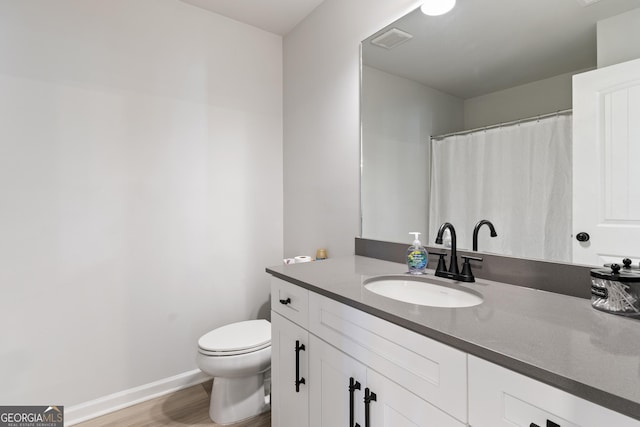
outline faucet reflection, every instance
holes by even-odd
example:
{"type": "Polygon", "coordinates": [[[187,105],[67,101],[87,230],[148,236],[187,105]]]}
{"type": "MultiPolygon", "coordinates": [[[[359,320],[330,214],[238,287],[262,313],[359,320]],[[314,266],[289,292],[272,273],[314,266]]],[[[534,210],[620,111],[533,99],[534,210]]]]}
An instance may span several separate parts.
{"type": "Polygon", "coordinates": [[[458,275],[459,273],[458,265],[457,260],[457,241],[455,229],[453,225],[449,222],[445,222],[440,226],[435,242],[437,244],[443,244],[443,234],[446,229],[449,229],[451,237],[451,252],[450,265],[448,271],[453,274],[458,275]]]}
{"type": "Polygon", "coordinates": [[[479,230],[483,225],[487,225],[490,229],[490,233],[491,237],[496,237],[497,235],[493,224],[489,221],[485,219],[483,219],[476,224],[474,228],[473,235],[473,251],[477,251],[478,249],[478,234],[479,230]]]}

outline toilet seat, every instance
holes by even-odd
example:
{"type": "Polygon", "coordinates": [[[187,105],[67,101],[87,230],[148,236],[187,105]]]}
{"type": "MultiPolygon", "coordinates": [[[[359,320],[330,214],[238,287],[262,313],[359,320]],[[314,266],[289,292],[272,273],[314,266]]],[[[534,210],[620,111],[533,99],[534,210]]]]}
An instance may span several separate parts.
{"type": "Polygon", "coordinates": [[[239,322],[223,326],[212,331],[204,335],[198,340],[199,352],[204,355],[211,356],[231,356],[249,353],[261,350],[271,346],[271,324],[266,320],[260,319],[239,322]]]}
{"type": "Polygon", "coordinates": [[[216,357],[225,356],[230,356],[241,355],[256,352],[263,349],[271,347],[271,343],[267,343],[263,345],[258,347],[241,350],[233,351],[214,351],[202,349],[200,346],[199,353],[203,355],[210,356],[218,356],[216,357]]]}

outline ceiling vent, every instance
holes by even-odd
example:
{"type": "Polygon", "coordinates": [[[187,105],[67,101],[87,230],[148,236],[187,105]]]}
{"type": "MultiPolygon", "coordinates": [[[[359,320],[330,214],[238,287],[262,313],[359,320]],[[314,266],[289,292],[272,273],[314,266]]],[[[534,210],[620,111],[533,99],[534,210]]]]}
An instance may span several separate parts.
{"type": "Polygon", "coordinates": [[[371,40],[371,43],[377,46],[387,49],[392,49],[409,40],[414,37],[412,35],[406,32],[400,30],[396,28],[392,28],[371,40]]]}

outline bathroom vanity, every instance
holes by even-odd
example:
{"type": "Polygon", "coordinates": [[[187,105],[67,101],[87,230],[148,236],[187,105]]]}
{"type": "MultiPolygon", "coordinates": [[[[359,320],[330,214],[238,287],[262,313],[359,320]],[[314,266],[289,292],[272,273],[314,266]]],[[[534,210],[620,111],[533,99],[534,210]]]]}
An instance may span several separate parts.
{"type": "Polygon", "coordinates": [[[591,308],[590,300],[478,279],[475,283],[463,284],[435,277],[432,271],[425,277],[434,284],[468,289],[482,297],[482,304],[460,308],[433,307],[408,303],[376,294],[365,288],[364,282],[373,277],[404,274],[405,265],[359,256],[352,256],[318,262],[278,266],[266,269],[271,274],[272,340],[272,422],[275,427],[302,426],[456,426],[533,426],[640,427],[640,332],[639,321],[599,312],[591,308]]]}

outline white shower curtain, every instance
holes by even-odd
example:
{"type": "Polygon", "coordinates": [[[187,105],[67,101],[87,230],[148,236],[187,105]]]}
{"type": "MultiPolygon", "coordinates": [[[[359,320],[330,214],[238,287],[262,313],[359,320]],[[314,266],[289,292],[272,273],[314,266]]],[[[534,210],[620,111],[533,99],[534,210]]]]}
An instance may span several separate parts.
{"type": "Polygon", "coordinates": [[[562,261],[571,261],[571,226],[572,212],[571,153],[572,127],[570,114],[560,115],[498,127],[432,141],[432,179],[430,203],[430,244],[434,243],[437,228],[444,222],[450,222],[455,226],[458,239],[458,248],[472,249],[473,226],[481,219],[491,220],[499,236],[490,239],[488,227],[484,226],[479,233],[479,251],[529,258],[562,261]]]}

